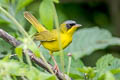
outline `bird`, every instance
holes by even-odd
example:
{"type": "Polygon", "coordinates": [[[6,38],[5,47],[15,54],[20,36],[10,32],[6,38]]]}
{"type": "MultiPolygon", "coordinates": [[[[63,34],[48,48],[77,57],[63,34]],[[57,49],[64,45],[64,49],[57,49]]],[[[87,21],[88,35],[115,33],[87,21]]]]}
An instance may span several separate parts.
{"type": "MultiPolygon", "coordinates": [[[[58,30],[57,29],[49,30],[48,30],[41,24],[39,22],[32,14],[27,11],[24,12],[24,17],[35,27],[38,33],[35,34],[34,37],[35,40],[40,41],[40,44],[44,46],[43,47],[47,49],[48,51],[49,49],[49,53],[54,63],[54,69],[57,71],[59,71],[59,68],[56,61],[55,60],[54,55],[53,57],[53,52],[61,51],[60,50],[58,36],[58,32],[57,32],[58,30]]],[[[72,20],[69,20],[65,21],[61,24],[59,29],[60,33],[60,37],[61,45],[62,49],[66,48],[72,41],[73,34],[74,34],[78,27],[82,26],[81,24],[77,24],[76,21],[72,20]]]]}

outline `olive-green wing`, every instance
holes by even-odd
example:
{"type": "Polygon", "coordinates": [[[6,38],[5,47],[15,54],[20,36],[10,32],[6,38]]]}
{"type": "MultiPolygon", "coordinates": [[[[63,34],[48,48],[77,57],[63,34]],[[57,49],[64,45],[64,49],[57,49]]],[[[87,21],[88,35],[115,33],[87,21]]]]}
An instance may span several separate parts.
{"type": "Polygon", "coordinates": [[[56,35],[52,33],[49,31],[43,31],[39,33],[36,33],[34,36],[35,40],[44,41],[53,41],[57,39],[56,35]]]}

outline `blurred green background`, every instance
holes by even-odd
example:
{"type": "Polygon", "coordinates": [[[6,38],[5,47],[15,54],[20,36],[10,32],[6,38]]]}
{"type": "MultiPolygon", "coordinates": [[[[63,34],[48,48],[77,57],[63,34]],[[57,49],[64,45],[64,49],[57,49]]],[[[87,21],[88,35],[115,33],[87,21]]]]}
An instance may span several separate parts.
{"type": "MultiPolygon", "coordinates": [[[[120,56],[120,21],[120,0],[63,0],[57,1],[59,0],[53,0],[55,4],[56,9],[60,24],[66,20],[75,20],[77,23],[82,24],[82,27],[78,29],[74,36],[73,37],[73,41],[71,45],[66,49],[64,50],[65,60],[65,66],[67,66],[67,62],[68,58],[67,53],[72,53],[72,57],[73,63],[70,64],[74,67],[71,67],[71,72],[72,70],[74,74],[75,73],[73,69],[76,67],[80,67],[84,65],[87,66],[95,67],[96,65],[97,60],[104,55],[109,54],[111,54],[115,57],[119,58],[120,56]]],[[[36,30],[31,25],[24,17],[23,13],[25,12],[23,11],[28,11],[34,15],[40,22],[42,24],[47,28],[50,29],[55,28],[54,24],[52,8],[50,2],[46,0],[0,0],[0,6],[1,6],[10,13],[13,17],[17,19],[17,20],[24,28],[28,33],[31,37],[35,32],[36,34],[36,30]]],[[[21,40],[23,37],[16,25],[1,11],[0,12],[0,28],[3,29],[13,36],[17,39],[21,40]]],[[[0,38],[0,59],[4,58],[7,54],[13,54],[14,52],[14,48],[10,45],[0,38]]],[[[47,53],[49,52],[42,47],[40,49],[43,53],[47,53]]],[[[58,54],[54,54],[58,62],[61,60],[58,57],[59,52],[58,54]]],[[[48,54],[44,54],[47,60],[51,60],[48,54]]]]}

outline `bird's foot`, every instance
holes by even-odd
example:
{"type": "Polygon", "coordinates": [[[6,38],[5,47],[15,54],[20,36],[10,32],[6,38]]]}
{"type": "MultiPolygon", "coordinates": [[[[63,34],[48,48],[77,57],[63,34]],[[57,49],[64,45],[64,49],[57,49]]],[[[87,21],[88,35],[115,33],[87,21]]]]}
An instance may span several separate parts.
{"type": "Polygon", "coordinates": [[[41,45],[41,42],[38,46],[39,49],[41,45]]]}
{"type": "Polygon", "coordinates": [[[56,63],[53,68],[54,72],[55,72],[55,74],[60,71],[58,65],[56,63]]]}

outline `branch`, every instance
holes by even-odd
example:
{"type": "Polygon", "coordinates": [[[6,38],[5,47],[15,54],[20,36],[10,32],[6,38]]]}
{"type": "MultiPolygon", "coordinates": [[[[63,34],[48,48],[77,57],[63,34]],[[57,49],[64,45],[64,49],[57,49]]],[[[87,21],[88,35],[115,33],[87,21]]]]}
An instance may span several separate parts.
{"type": "MultiPolygon", "coordinates": [[[[4,30],[0,29],[0,38],[1,38],[10,44],[15,47],[19,46],[22,42],[21,42],[17,40],[12,36],[6,32],[4,30]]],[[[50,72],[47,66],[43,61],[42,59],[36,57],[32,51],[28,49],[26,50],[28,51],[23,51],[25,55],[26,53],[30,58],[30,59],[41,67],[45,69],[46,71],[50,72]]],[[[66,75],[61,72],[57,72],[56,75],[57,76],[59,80],[64,80],[64,76],[66,80],[71,80],[71,78],[70,77],[66,75]]],[[[51,65],[49,64],[50,67],[53,71],[54,73],[55,71],[51,65]]]]}

